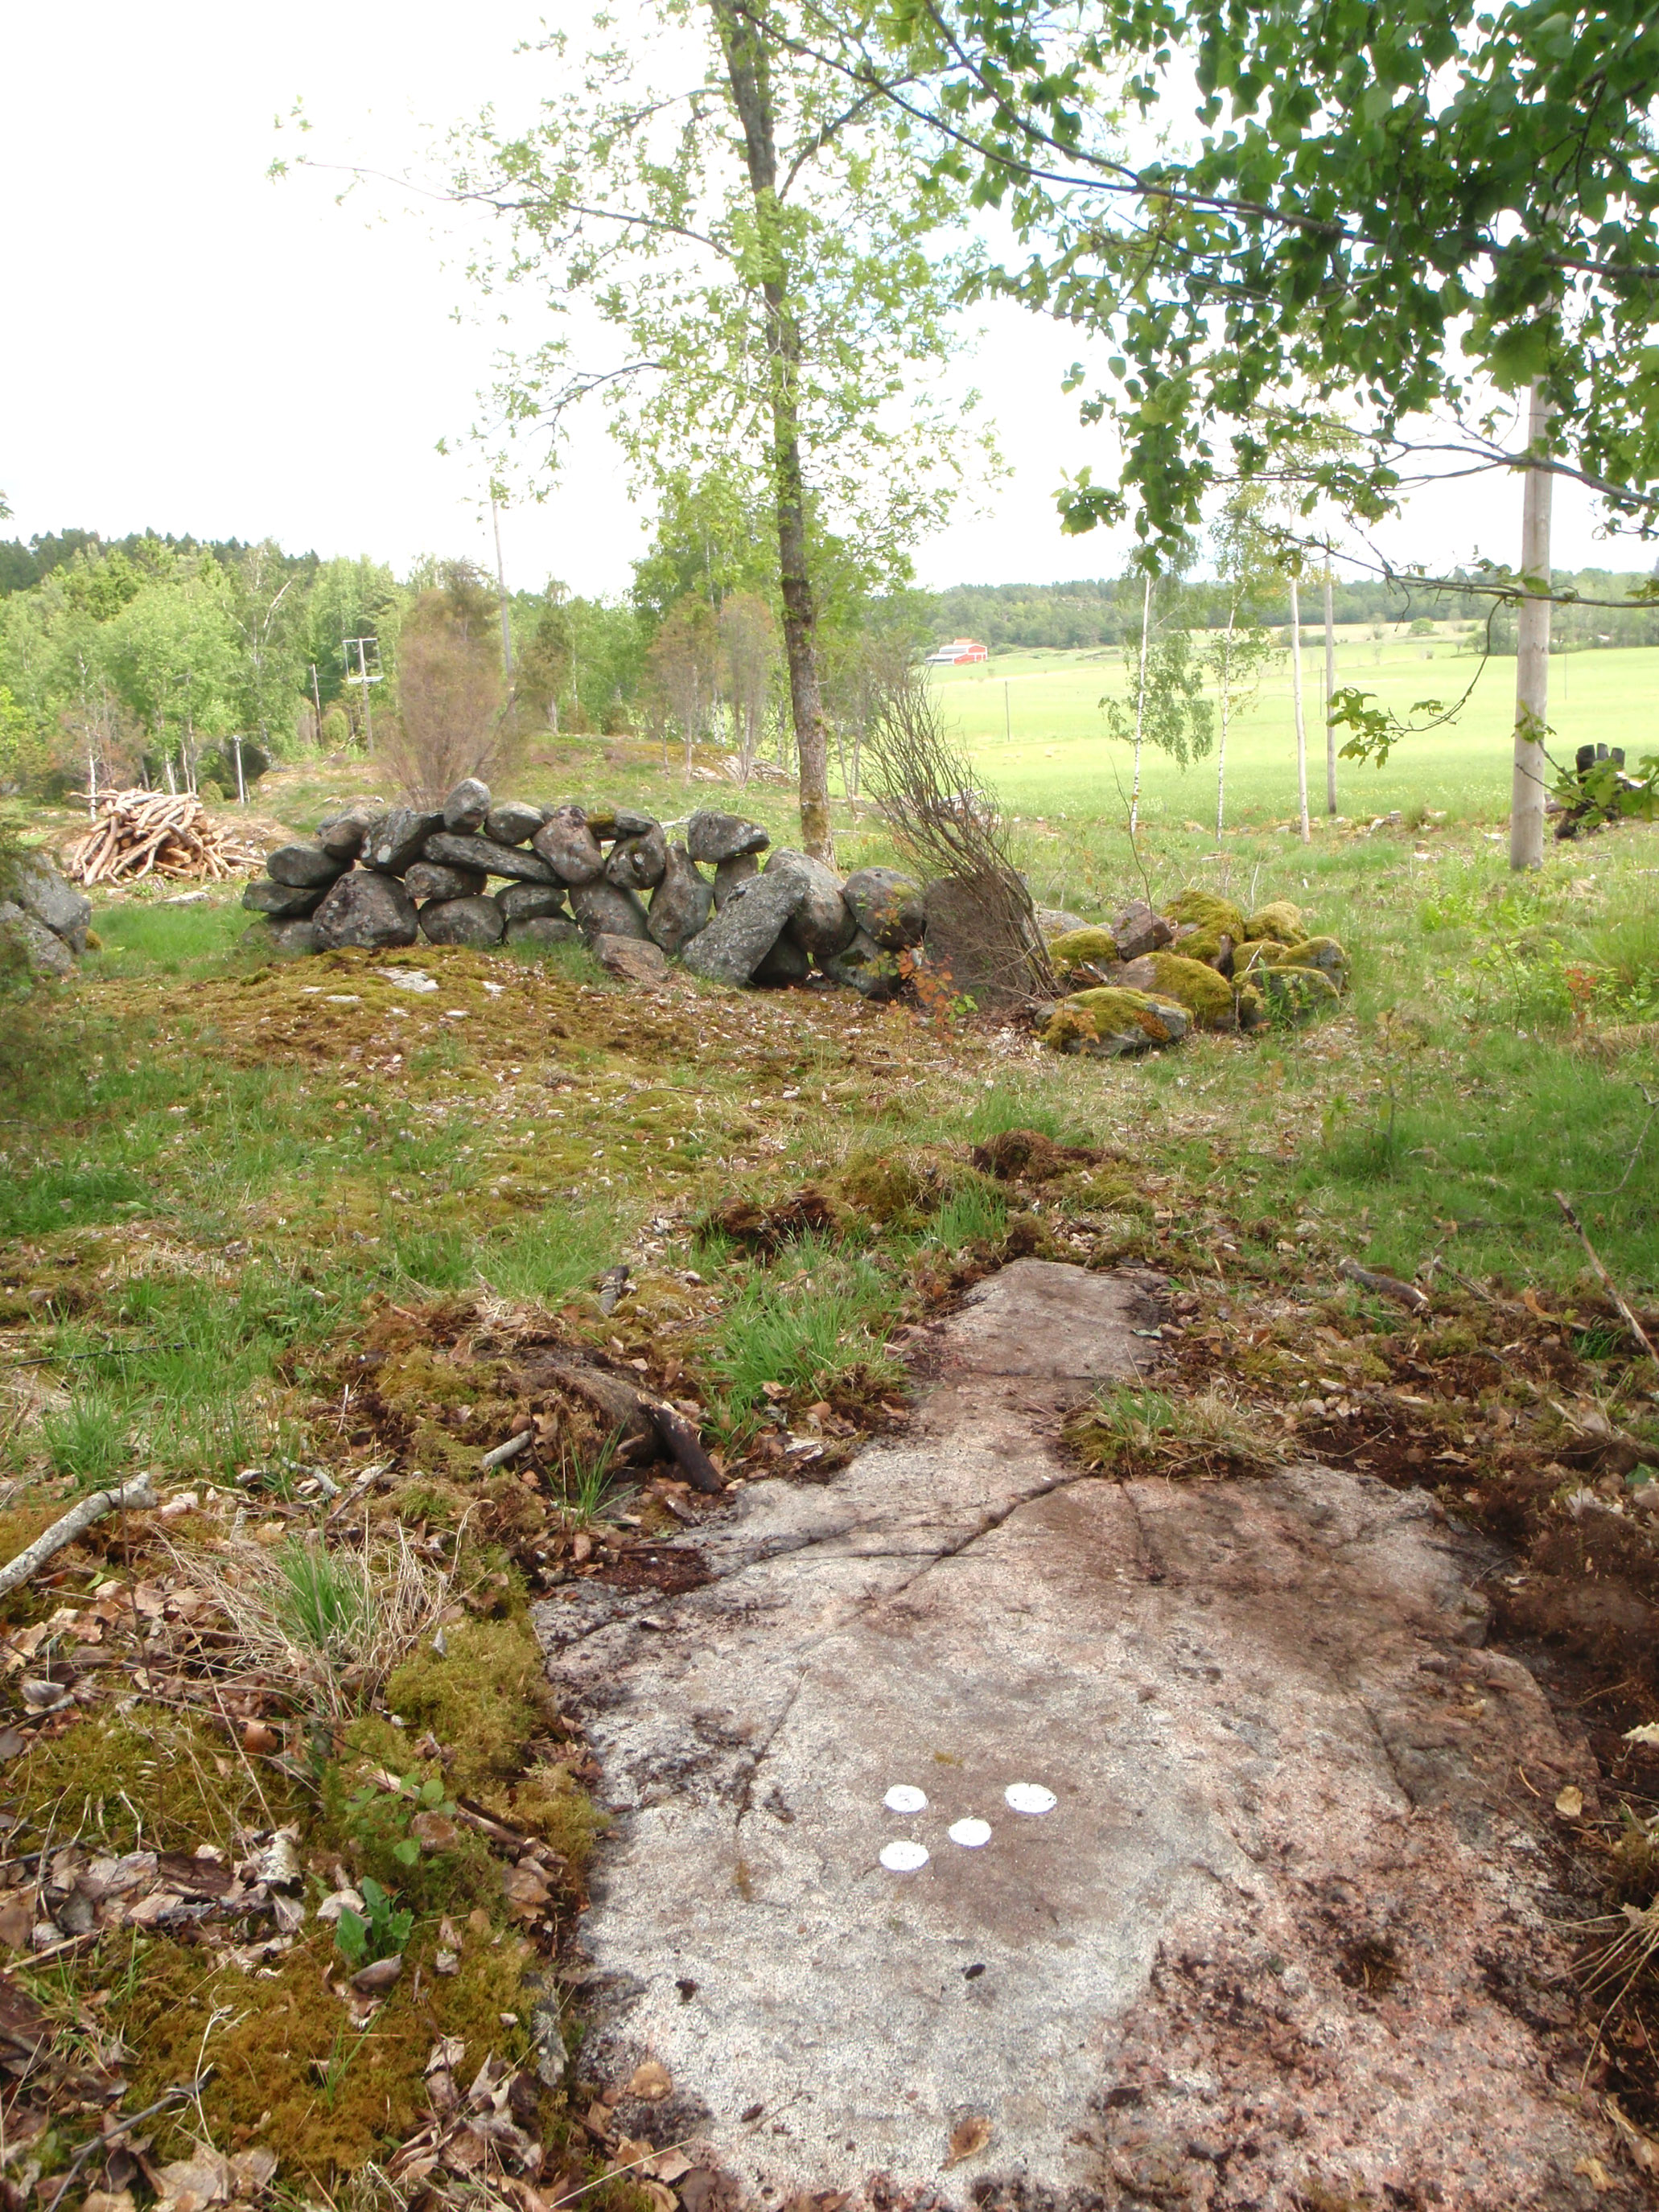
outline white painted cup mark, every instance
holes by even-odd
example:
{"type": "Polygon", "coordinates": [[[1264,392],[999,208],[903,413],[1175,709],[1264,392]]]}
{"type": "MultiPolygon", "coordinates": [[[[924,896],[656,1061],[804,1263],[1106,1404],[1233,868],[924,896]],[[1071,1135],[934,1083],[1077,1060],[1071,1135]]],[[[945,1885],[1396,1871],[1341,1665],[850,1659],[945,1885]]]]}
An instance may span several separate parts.
{"type": "Polygon", "coordinates": [[[889,1789],[883,1801],[884,1807],[892,1813],[912,1815],[927,1809],[928,1802],[926,1793],[915,1785],[898,1784],[889,1789]]]}
{"type": "Polygon", "coordinates": [[[1053,1810],[1058,1802],[1055,1794],[1042,1785],[1029,1783],[1018,1783],[1010,1786],[1005,1792],[1005,1801],[1012,1810],[1018,1814],[1030,1815],[1044,1814],[1053,1810]]]}
{"type": "Polygon", "coordinates": [[[979,1818],[964,1818],[951,1825],[947,1832],[950,1840],[963,1848],[976,1849],[982,1847],[989,1841],[992,1832],[990,1824],[979,1818]]]}
{"type": "Polygon", "coordinates": [[[906,1873],[917,1870],[928,1862],[930,1854],[924,1845],[908,1839],[900,1839],[888,1843],[879,1853],[879,1862],[884,1868],[890,1871],[906,1873]]]}

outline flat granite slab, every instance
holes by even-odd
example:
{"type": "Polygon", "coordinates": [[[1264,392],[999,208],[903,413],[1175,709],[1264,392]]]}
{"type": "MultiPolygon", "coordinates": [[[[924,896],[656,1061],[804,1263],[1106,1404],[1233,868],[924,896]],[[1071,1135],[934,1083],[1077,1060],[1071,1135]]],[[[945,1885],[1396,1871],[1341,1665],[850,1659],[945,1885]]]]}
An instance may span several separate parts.
{"type": "Polygon", "coordinates": [[[601,1853],[584,1929],[592,2064],[621,2082],[647,2057],[667,2069],[672,2095],[621,2107],[628,2133],[701,2161],[687,2206],[762,2205],[830,2190],[874,2206],[1068,2204],[1609,2206],[1644,2202],[1604,2116],[1582,2099],[1541,1822],[1562,1784],[1592,1778],[1522,1666],[1480,1650],[1486,1610],[1474,1583],[1489,1562],[1421,1496],[1313,1464],[1254,1481],[1115,1483],[1079,1474],[1056,1449],[1062,1412],[1095,1382],[1147,1370],[1158,1310],[1134,1279],[1022,1261],[982,1286],[934,1338],[936,1374],[910,1437],[873,1446],[825,1483],[761,1482],[696,1540],[710,1581],[675,1598],[584,1588],[536,1608],[555,1683],[587,1725],[617,1826],[601,1853]]]}

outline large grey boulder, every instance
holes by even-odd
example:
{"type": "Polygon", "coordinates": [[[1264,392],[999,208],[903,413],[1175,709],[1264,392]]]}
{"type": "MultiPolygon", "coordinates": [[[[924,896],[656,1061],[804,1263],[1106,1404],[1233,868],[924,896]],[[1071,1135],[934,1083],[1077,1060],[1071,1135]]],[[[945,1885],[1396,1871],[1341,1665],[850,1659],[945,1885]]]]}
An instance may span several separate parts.
{"type": "Polygon", "coordinates": [[[373,949],[409,945],[416,941],[418,932],[416,909],[400,881],[388,872],[355,871],[338,878],[312,916],[319,944],[324,950],[351,946],[373,949]]]}
{"type": "Polygon", "coordinates": [[[604,868],[604,855],[598,839],[589,826],[583,809],[568,803],[554,809],[532,838],[533,849],[546,861],[559,881],[570,885],[581,885],[598,880],[604,868]]]}
{"type": "Polygon", "coordinates": [[[562,885],[516,882],[505,885],[494,895],[505,919],[508,921],[549,918],[564,915],[565,890],[562,885]]]}
{"type": "Polygon", "coordinates": [[[601,934],[592,939],[591,950],[605,970],[622,981],[650,989],[667,982],[669,971],[665,954],[653,943],[633,938],[601,934]]]}
{"type": "Polygon", "coordinates": [[[455,867],[435,862],[423,860],[413,864],[406,870],[404,878],[406,891],[419,904],[429,900],[446,900],[479,896],[485,890],[486,878],[481,871],[455,867]]]}
{"type": "Polygon", "coordinates": [[[576,921],[590,939],[603,935],[647,939],[649,935],[647,911],[634,892],[601,882],[571,887],[569,894],[570,906],[576,921]]]}
{"type": "Polygon", "coordinates": [[[787,928],[755,969],[750,980],[753,985],[763,988],[789,987],[805,982],[811,971],[813,963],[787,928]]]}
{"type": "Polygon", "coordinates": [[[371,823],[371,817],[365,808],[355,807],[325,818],[318,827],[315,841],[330,857],[347,864],[360,858],[371,823]]]}
{"type": "Polygon", "coordinates": [[[484,825],[485,834],[494,842],[511,848],[529,842],[544,823],[547,811],[540,805],[520,801],[507,801],[490,807],[484,825]]]}
{"type": "Polygon", "coordinates": [[[265,865],[267,874],[277,883],[297,888],[327,888],[351,865],[330,854],[319,844],[295,843],[276,848],[268,855],[265,865]]]}
{"type": "Polygon", "coordinates": [[[1121,961],[1130,962],[1171,945],[1176,933],[1169,921],[1154,912],[1145,901],[1133,901],[1111,921],[1110,929],[1121,961]]]}
{"type": "Polygon", "coordinates": [[[544,946],[556,944],[580,944],[584,942],[583,933],[577,925],[568,918],[556,915],[507,921],[505,932],[506,941],[509,945],[544,946]]]}
{"type": "Polygon", "coordinates": [[[714,890],[690,859],[685,848],[677,844],[667,848],[664,873],[650,901],[648,925],[650,938],[666,953],[678,953],[687,941],[708,925],[714,906],[714,890]]]}
{"type": "Polygon", "coordinates": [[[505,919],[496,900],[477,895],[429,902],[420,910],[419,923],[422,933],[434,944],[485,948],[501,942],[505,931],[505,919]]]}
{"type": "Polygon", "coordinates": [[[33,975],[64,979],[74,972],[74,958],[65,941],[13,900],[0,901],[0,970],[16,963],[24,966],[33,975]]]}
{"type": "MultiPolygon", "coordinates": [[[[618,806],[610,810],[608,817],[608,830],[601,830],[600,834],[623,838],[645,835],[658,825],[654,817],[625,806],[618,806]]],[[[596,829],[599,826],[598,817],[593,817],[596,829]]]]}
{"type": "Polygon", "coordinates": [[[881,945],[866,931],[860,928],[847,948],[823,962],[823,972],[834,983],[854,989],[868,999],[879,1002],[892,999],[904,981],[897,953],[881,945]]]}
{"type": "Polygon", "coordinates": [[[683,956],[687,968],[707,978],[735,985],[747,983],[807,900],[809,884],[799,872],[787,871],[774,875],[758,875],[733,889],[725,906],[706,928],[685,945],[683,956]]]}
{"type": "Polygon", "coordinates": [[[76,955],[84,951],[92,914],[91,902],[74,886],[42,855],[27,856],[15,870],[10,887],[11,898],[39,923],[64,941],[76,955]]]}
{"type": "Polygon", "coordinates": [[[714,901],[716,911],[723,908],[728,898],[738,885],[752,878],[760,872],[760,863],[754,854],[742,854],[720,863],[715,867],[713,889],[714,901]]]}
{"type": "Polygon", "coordinates": [[[457,835],[441,831],[427,837],[424,857],[445,865],[518,880],[550,884],[558,880],[548,863],[522,848],[507,847],[483,836],[457,835]]]}
{"type": "Polygon", "coordinates": [[[619,837],[607,857],[605,872],[605,880],[616,886],[638,891],[653,888],[662,881],[666,867],[667,843],[661,824],[653,823],[646,832],[619,837]]]}
{"type": "Polygon", "coordinates": [[[427,839],[441,823],[441,814],[402,808],[392,810],[371,822],[365,835],[362,858],[367,866],[381,872],[400,877],[410,864],[421,858],[427,839]]]}
{"type": "Polygon", "coordinates": [[[770,854],[762,872],[768,876],[793,872],[802,879],[807,890],[801,908],[790,926],[790,934],[813,961],[819,963],[842,950],[851,940],[858,925],[844,898],[841,880],[828,866],[796,849],[783,848],[770,854]]]}
{"type": "Polygon", "coordinates": [[[245,910],[264,915],[274,921],[285,921],[313,915],[326,895],[325,889],[292,887],[265,878],[252,880],[246,885],[241,902],[245,910]]]}
{"type": "Polygon", "coordinates": [[[854,871],[842,887],[843,899],[861,928],[878,945],[896,951],[921,944],[925,932],[926,913],[923,889],[915,879],[896,871],[878,866],[854,871]]]}
{"type": "Polygon", "coordinates": [[[313,921],[301,919],[287,921],[274,920],[270,923],[269,933],[272,949],[284,957],[309,956],[325,949],[313,921]]]}
{"type": "Polygon", "coordinates": [[[764,851],[770,844],[769,834],[760,825],[737,815],[715,810],[699,810],[691,816],[687,825],[686,844],[690,856],[696,861],[715,864],[764,851]]]}
{"type": "Polygon", "coordinates": [[[469,777],[456,786],[446,799],[442,811],[442,828],[453,834],[472,834],[483,830],[493,802],[489,787],[479,778],[469,777]]]}

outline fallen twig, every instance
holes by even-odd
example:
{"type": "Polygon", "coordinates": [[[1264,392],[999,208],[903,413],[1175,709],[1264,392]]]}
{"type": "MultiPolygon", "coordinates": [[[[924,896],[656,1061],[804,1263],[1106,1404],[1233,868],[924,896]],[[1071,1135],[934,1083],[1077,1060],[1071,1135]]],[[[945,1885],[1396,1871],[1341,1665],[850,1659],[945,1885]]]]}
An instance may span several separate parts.
{"type": "Polygon", "coordinates": [[[488,1471],[502,1465],[522,1452],[532,1441],[533,1431],[527,1429],[508,1438],[483,1455],[480,1462],[481,1469],[488,1471]]]}
{"type": "Polygon", "coordinates": [[[1416,1286],[1389,1275],[1365,1269],[1352,1260],[1345,1259],[1339,1263],[1338,1273],[1374,1294],[1389,1299],[1418,1314],[1429,1310],[1429,1298],[1416,1286]]]}
{"type": "Polygon", "coordinates": [[[672,1407],[646,1400],[646,1408],[650,1414],[659,1439],[685,1475],[691,1486],[702,1494],[714,1495],[724,1492],[724,1480],[704,1449],[692,1425],[672,1407]]]}
{"type": "Polygon", "coordinates": [[[82,1499],[0,1571],[0,1596],[4,1596],[33,1577],[46,1562],[113,1510],[151,1510],[160,1503],[147,1478],[140,1477],[115,1490],[94,1492],[82,1499]]]}
{"type": "Polygon", "coordinates": [[[1567,1222],[1579,1237],[1597,1274],[1611,1297],[1619,1313],[1650,1360],[1659,1367],[1659,1356],[1642,1324],[1621,1293],[1597,1254],[1566,1194],[1557,1189],[1553,1194],[1567,1222]]]}

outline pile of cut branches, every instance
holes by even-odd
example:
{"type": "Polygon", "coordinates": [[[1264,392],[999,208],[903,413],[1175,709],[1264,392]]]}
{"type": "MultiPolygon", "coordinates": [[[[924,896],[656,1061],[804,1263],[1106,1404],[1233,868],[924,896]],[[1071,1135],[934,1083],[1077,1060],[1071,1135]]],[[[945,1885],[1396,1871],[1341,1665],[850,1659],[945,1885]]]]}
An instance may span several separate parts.
{"type": "Polygon", "coordinates": [[[224,827],[215,822],[195,794],[155,793],[135,789],[109,792],[101,798],[94,827],[70,845],[62,857],[64,875],[84,886],[131,882],[150,875],[172,880],[222,881],[259,864],[261,856],[241,845],[224,827]]]}

